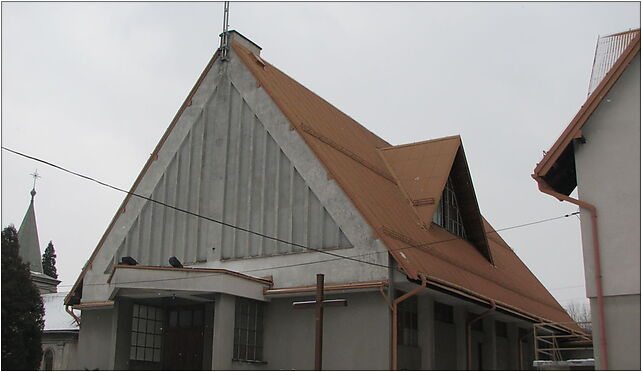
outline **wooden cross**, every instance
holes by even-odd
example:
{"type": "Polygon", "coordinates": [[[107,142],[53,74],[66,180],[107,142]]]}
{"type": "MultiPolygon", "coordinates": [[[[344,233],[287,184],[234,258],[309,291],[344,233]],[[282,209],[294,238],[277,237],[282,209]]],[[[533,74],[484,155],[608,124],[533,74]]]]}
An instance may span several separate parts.
{"type": "Polygon", "coordinates": [[[347,306],[347,300],[343,299],[328,300],[324,300],[324,274],[317,274],[316,299],[313,301],[309,301],[293,302],[293,307],[296,309],[300,309],[315,308],[316,331],[315,348],[315,370],[322,370],[322,352],[323,330],[323,308],[330,306],[347,306]]]}

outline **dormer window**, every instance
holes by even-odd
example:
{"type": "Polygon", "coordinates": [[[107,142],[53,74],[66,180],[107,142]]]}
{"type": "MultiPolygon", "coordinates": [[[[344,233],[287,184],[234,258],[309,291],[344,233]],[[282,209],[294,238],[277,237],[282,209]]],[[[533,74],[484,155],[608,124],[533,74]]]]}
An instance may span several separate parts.
{"type": "Polygon", "coordinates": [[[452,182],[451,177],[449,177],[438,206],[433,216],[432,222],[440,226],[455,235],[463,239],[467,239],[467,237],[457,199],[452,182]]]}

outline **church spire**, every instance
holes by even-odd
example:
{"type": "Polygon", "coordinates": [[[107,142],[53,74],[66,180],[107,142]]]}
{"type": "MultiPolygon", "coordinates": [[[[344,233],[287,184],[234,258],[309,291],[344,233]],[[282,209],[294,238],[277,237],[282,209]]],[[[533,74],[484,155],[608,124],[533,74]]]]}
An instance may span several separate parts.
{"type": "Polygon", "coordinates": [[[24,262],[29,263],[31,271],[41,273],[43,272],[37,227],[35,215],[34,202],[34,198],[36,194],[35,185],[37,178],[40,178],[36,170],[32,175],[34,179],[33,187],[30,193],[31,195],[31,199],[30,204],[21,224],[18,233],[19,245],[20,243],[19,253],[24,262]]]}

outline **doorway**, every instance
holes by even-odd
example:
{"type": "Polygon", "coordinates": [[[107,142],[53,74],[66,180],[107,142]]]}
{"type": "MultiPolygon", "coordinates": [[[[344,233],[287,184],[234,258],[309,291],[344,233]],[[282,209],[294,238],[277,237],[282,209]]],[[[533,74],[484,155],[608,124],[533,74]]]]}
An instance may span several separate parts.
{"type": "Polygon", "coordinates": [[[196,306],[174,307],[167,309],[167,325],[164,334],[164,342],[163,365],[163,370],[203,370],[204,328],[204,308],[201,304],[196,306]]]}

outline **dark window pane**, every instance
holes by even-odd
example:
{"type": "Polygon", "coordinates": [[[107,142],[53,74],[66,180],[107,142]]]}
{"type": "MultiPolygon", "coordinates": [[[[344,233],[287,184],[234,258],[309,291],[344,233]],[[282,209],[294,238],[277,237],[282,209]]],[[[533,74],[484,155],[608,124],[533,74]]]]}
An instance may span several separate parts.
{"type": "Polygon", "coordinates": [[[179,314],[179,327],[184,328],[191,327],[192,325],[192,314],[193,314],[191,310],[181,310],[179,314]]]}
{"type": "Polygon", "coordinates": [[[178,312],[176,311],[171,311],[170,313],[169,322],[169,326],[172,327],[176,327],[178,323],[178,312]]]}
{"type": "Polygon", "coordinates": [[[196,310],[194,310],[193,317],[193,325],[194,327],[198,327],[203,325],[203,314],[202,310],[198,309],[196,310]]]}

